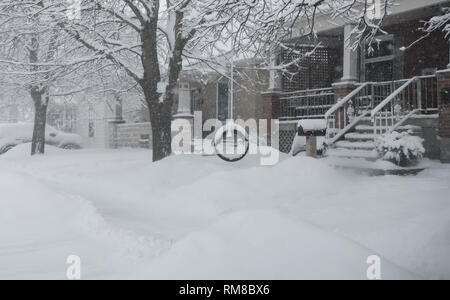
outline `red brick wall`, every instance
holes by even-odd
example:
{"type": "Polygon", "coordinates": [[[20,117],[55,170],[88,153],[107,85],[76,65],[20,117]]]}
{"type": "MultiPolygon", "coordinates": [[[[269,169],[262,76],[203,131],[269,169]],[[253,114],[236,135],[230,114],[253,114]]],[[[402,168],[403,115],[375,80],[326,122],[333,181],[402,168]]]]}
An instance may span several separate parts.
{"type": "MultiPolygon", "coordinates": [[[[428,37],[423,40],[406,51],[396,51],[396,55],[402,56],[396,63],[395,68],[400,68],[395,74],[396,79],[401,79],[398,77],[411,78],[421,74],[423,69],[430,68],[436,68],[439,70],[445,69],[449,61],[449,45],[443,33],[438,31],[433,33],[428,37]]],[[[419,29],[423,24],[421,19],[416,20],[390,26],[384,28],[388,33],[394,35],[395,43],[395,47],[398,48],[410,45],[424,35],[419,29]]]]}
{"type": "MultiPolygon", "coordinates": [[[[334,88],[335,99],[335,103],[342,99],[352,92],[356,87],[355,85],[349,84],[336,84],[332,87],[334,88]]],[[[338,113],[340,113],[340,118],[338,119],[342,122],[339,126],[337,115],[336,118],[336,126],[342,128],[344,127],[344,121],[347,117],[348,116],[344,116],[344,110],[339,110],[338,113]]]]}

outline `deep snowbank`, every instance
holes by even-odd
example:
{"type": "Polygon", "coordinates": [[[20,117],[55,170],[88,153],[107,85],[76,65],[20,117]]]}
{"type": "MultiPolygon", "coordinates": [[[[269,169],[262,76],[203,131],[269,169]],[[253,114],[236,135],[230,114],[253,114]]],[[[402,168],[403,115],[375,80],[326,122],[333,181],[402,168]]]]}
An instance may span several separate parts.
{"type": "Polygon", "coordinates": [[[0,158],[0,278],[65,278],[67,256],[75,254],[82,258],[83,278],[214,278],[218,279],[345,278],[365,279],[368,255],[376,254],[382,257],[382,278],[450,278],[450,228],[450,185],[450,168],[436,164],[429,170],[416,177],[368,177],[334,169],[322,160],[283,157],[283,162],[273,167],[260,167],[258,157],[249,157],[237,164],[227,164],[214,157],[183,156],[170,158],[155,164],[151,163],[149,151],[133,150],[96,150],[66,151],[50,148],[48,155],[30,158],[26,146],[20,146],[0,158]]]}

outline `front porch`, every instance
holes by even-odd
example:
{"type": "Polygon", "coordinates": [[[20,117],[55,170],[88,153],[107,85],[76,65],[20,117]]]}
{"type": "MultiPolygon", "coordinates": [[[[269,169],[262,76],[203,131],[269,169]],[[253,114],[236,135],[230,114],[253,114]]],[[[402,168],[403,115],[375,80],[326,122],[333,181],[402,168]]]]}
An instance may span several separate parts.
{"type": "MultiPolygon", "coordinates": [[[[338,148],[337,155],[346,156],[349,149],[358,150],[362,157],[367,157],[376,137],[382,134],[407,128],[420,128],[416,133],[424,138],[428,157],[435,159],[441,158],[441,152],[449,151],[440,149],[440,139],[448,140],[444,128],[450,121],[445,118],[441,94],[450,85],[446,80],[449,71],[438,71],[448,69],[449,59],[449,45],[443,34],[436,32],[421,44],[406,51],[404,49],[421,36],[417,24],[428,16],[437,14],[441,6],[431,6],[426,9],[405,12],[388,19],[385,30],[390,34],[378,38],[373,52],[369,53],[362,47],[355,51],[343,46],[350,37],[352,26],[346,25],[323,32],[308,46],[306,39],[295,43],[301,45],[295,55],[307,52],[318,45],[318,52],[308,57],[285,74],[272,77],[280,79],[273,84],[271,96],[273,117],[280,119],[280,150],[289,153],[297,130],[297,122],[302,119],[318,118],[327,120],[327,145],[338,148]]],[[[290,54],[282,51],[280,57],[283,62],[288,59],[290,54]]]]}

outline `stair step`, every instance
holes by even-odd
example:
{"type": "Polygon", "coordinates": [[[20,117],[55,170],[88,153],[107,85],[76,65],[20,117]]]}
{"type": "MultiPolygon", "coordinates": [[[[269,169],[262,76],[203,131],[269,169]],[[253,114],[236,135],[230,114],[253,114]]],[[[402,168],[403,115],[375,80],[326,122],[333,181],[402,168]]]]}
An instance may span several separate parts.
{"type": "MultiPolygon", "coordinates": [[[[361,120],[363,121],[370,122],[372,123],[373,122],[373,118],[369,116],[365,116],[367,117],[363,117],[361,120]]],[[[385,118],[381,119],[381,121],[385,121],[386,120],[390,123],[392,122],[392,116],[387,116],[387,119],[383,119],[385,118]]]]}
{"type": "Polygon", "coordinates": [[[374,142],[358,142],[344,141],[340,141],[335,144],[337,148],[351,149],[366,150],[371,150],[375,149],[375,145],[374,142]]]}
{"type": "Polygon", "coordinates": [[[374,150],[353,150],[342,148],[337,148],[333,149],[329,149],[327,152],[327,156],[337,157],[344,158],[361,158],[370,160],[374,160],[378,159],[378,152],[374,150]]]}
{"type": "Polygon", "coordinates": [[[368,134],[353,132],[355,133],[349,133],[345,135],[345,139],[348,141],[372,141],[375,139],[375,135],[366,133],[368,134]]]}
{"type": "MultiPolygon", "coordinates": [[[[355,128],[357,132],[374,132],[374,126],[372,125],[359,125],[355,128]]],[[[408,125],[404,125],[406,126],[400,126],[395,130],[398,131],[406,131],[410,130],[415,131],[420,131],[422,128],[418,126],[408,125]]],[[[382,129],[383,132],[387,130],[386,129],[382,129]]]]}

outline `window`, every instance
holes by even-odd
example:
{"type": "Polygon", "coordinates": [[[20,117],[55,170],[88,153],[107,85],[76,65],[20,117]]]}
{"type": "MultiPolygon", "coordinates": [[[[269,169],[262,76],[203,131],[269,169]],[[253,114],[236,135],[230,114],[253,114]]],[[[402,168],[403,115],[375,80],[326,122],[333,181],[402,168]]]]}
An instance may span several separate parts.
{"type": "Polygon", "coordinates": [[[223,121],[223,122],[227,120],[229,115],[229,90],[228,83],[218,83],[217,86],[217,118],[219,121],[223,121]]]}
{"type": "Polygon", "coordinates": [[[375,82],[388,81],[393,81],[394,55],[394,39],[392,35],[386,35],[388,36],[376,37],[377,41],[372,46],[372,51],[369,51],[365,46],[363,50],[364,55],[362,57],[362,81],[371,81],[375,82]]]}

